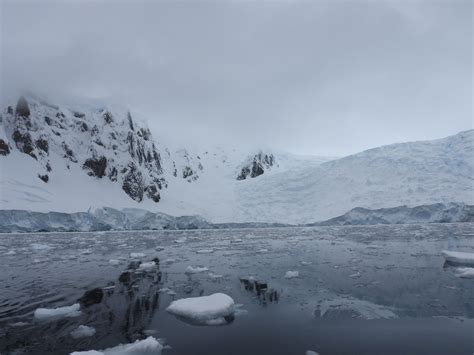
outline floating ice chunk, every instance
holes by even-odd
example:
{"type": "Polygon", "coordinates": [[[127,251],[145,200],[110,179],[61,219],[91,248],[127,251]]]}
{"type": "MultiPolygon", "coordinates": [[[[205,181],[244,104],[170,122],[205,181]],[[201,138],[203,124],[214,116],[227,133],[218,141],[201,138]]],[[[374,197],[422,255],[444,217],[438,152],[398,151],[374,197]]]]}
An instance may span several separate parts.
{"type": "Polygon", "coordinates": [[[356,273],[349,275],[349,277],[354,278],[360,278],[361,276],[361,274],[358,270],[356,273]]]}
{"type": "Polygon", "coordinates": [[[80,325],[79,327],[74,330],[70,332],[71,336],[75,339],[77,339],[85,337],[89,337],[95,335],[96,332],[95,328],[83,325],[80,325]]]}
{"type": "Polygon", "coordinates": [[[207,296],[187,298],[173,301],[166,310],[170,313],[194,324],[213,325],[220,325],[225,324],[233,320],[235,310],[234,305],[234,300],[228,295],[221,293],[217,293],[207,296]]]}
{"type": "Polygon", "coordinates": [[[169,258],[165,260],[164,263],[167,264],[171,264],[175,262],[176,260],[172,258],[169,258]]]}
{"type": "Polygon", "coordinates": [[[474,267],[474,253],[463,252],[449,251],[442,251],[442,254],[447,262],[452,264],[461,265],[473,265],[474,267]]]}
{"type": "Polygon", "coordinates": [[[116,259],[110,259],[109,262],[111,265],[118,265],[122,262],[120,260],[116,259]]]}
{"type": "Polygon", "coordinates": [[[185,238],[187,237],[184,237],[177,239],[173,242],[178,243],[185,243],[187,239],[185,238]]]}
{"type": "Polygon", "coordinates": [[[455,272],[455,276],[459,277],[460,278],[474,278],[474,268],[466,267],[462,267],[464,268],[456,268],[455,272]]]}
{"type": "Polygon", "coordinates": [[[306,265],[310,265],[313,263],[309,261],[301,261],[301,263],[300,261],[301,265],[308,266],[306,265]]]}
{"type": "Polygon", "coordinates": [[[241,239],[234,239],[229,242],[231,243],[241,243],[244,241],[241,239]]]}
{"type": "Polygon", "coordinates": [[[268,249],[263,248],[256,251],[258,253],[264,253],[268,252],[268,249]]]}
{"type": "Polygon", "coordinates": [[[211,272],[207,274],[209,275],[208,276],[212,279],[219,279],[223,277],[224,276],[219,274],[215,274],[211,272]]]}
{"type": "Polygon", "coordinates": [[[115,347],[102,350],[98,351],[94,350],[86,351],[80,351],[71,353],[71,355],[160,355],[162,351],[163,347],[154,337],[151,336],[143,340],[138,340],[134,343],[123,345],[122,344],[115,347]]]}
{"type": "Polygon", "coordinates": [[[319,304],[319,317],[334,318],[345,317],[365,319],[369,320],[374,319],[389,319],[398,318],[398,316],[387,307],[366,301],[352,298],[339,298],[331,300],[323,301],[319,304]]]}
{"type": "Polygon", "coordinates": [[[189,266],[185,269],[185,273],[187,274],[191,274],[200,273],[210,270],[206,267],[202,267],[196,266],[198,267],[189,266]]]}
{"type": "Polygon", "coordinates": [[[318,355],[318,353],[314,351],[310,350],[307,350],[305,353],[305,355],[318,355]]]}
{"type": "Polygon", "coordinates": [[[152,271],[156,269],[157,268],[157,264],[153,261],[149,262],[141,263],[139,266],[140,271],[141,270],[148,271],[152,271]]]}
{"type": "Polygon", "coordinates": [[[81,254],[86,255],[92,254],[93,251],[90,249],[85,249],[81,251],[81,254]]]}
{"type": "Polygon", "coordinates": [[[7,252],[3,255],[16,255],[16,252],[13,250],[11,250],[7,252]]]}
{"type": "Polygon", "coordinates": [[[130,258],[136,259],[138,258],[142,258],[146,256],[144,253],[143,253],[134,252],[130,253],[130,258]]]}
{"type": "Polygon", "coordinates": [[[79,302],[70,306],[60,307],[52,309],[40,308],[36,309],[34,313],[34,317],[39,320],[52,320],[69,317],[76,317],[81,314],[79,302]]]}
{"type": "Polygon", "coordinates": [[[214,249],[204,249],[200,250],[197,250],[196,253],[200,254],[204,254],[213,253],[214,251],[214,249]]]}
{"type": "Polygon", "coordinates": [[[175,296],[176,294],[176,292],[172,290],[171,289],[166,287],[167,288],[163,288],[159,289],[159,292],[163,292],[171,296],[175,296]]]}
{"type": "Polygon", "coordinates": [[[154,248],[156,249],[154,250],[159,251],[163,251],[165,248],[161,246],[158,246],[154,248]]]}
{"type": "Polygon", "coordinates": [[[31,244],[31,248],[36,251],[40,251],[53,249],[52,248],[52,247],[48,245],[44,244],[35,243],[31,244]]]}
{"type": "Polygon", "coordinates": [[[287,271],[284,276],[284,277],[288,279],[295,278],[299,277],[299,271],[287,271]]]}

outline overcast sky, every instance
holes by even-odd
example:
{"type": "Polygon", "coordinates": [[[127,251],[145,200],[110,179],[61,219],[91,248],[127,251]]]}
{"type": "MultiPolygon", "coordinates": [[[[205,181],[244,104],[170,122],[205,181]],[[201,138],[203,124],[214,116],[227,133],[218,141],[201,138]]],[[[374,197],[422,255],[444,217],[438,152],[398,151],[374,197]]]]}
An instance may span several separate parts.
{"type": "Polygon", "coordinates": [[[470,0],[416,1],[225,1],[22,1],[1,0],[1,47],[2,88],[5,92],[15,86],[88,97],[109,97],[120,101],[145,115],[155,135],[171,137],[180,143],[196,141],[231,145],[266,146],[297,153],[321,155],[343,155],[394,142],[444,137],[473,127],[472,73],[472,4],[470,0]]]}

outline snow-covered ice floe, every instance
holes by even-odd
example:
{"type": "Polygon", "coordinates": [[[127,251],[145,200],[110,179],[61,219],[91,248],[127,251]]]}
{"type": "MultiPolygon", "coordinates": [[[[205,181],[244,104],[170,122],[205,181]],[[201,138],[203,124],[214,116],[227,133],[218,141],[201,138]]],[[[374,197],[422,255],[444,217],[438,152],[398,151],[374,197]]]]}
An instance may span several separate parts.
{"type": "Polygon", "coordinates": [[[189,266],[185,269],[185,273],[187,274],[191,274],[200,273],[210,270],[206,267],[202,267],[196,266],[198,267],[189,266]]]}
{"type": "Polygon", "coordinates": [[[222,293],[216,293],[208,296],[196,297],[180,299],[172,302],[166,310],[170,313],[187,322],[192,324],[203,325],[221,325],[229,323],[233,321],[235,312],[234,301],[230,296],[222,293]]]}
{"type": "Polygon", "coordinates": [[[162,351],[163,347],[158,340],[151,336],[143,340],[138,340],[134,343],[123,345],[122,344],[115,347],[97,351],[98,350],[80,351],[71,353],[71,355],[160,355],[162,351]]]}
{"type": "Polygon", "coordinates": [[[80,305],[81,304],[77,303],[70,306],[60,307],[52,309],[43,308],[39,308],[35,310],[34,315],[35,318],[42,321],[49,320],[54,320],[62,318],[73,317],[81,316],[80,305]]]}
{"type": "Polygon", "coordinates": [[[474,278],[474,268],[468,267],[464,267],[460,268],[456,268],[454,273],[456,274],[454,275],[460,278],[474,278]]]}
{"type": "Polygon", "coordinates": [[[288,279],[295,278],[299,277],[299,272],[297,271],[287,271],[284,276],[284,277],[288,279]]]}
{"type": "Polygon", "coordinates": [[[79,327],[70,332],[71,336],[75,339],[77,339],[85,337],[89,337],[95,335],[96,331],[95,328],[83,325],[80,325],[79,327]]]}
{"type": "Polygon", "coordinates": [[[470,265],[474,266],[474,253],[463,252],[451,251],[442,251],[442,254],[447,262],[451,264],[462,265],[470,265]]]}
{"type": "MultiPolygon", "coordinates": [[[[344,318],[346,317],[370,320],[375,319],[393,319],[398,317],[390,308],[363,300],[351,298],[346,298],[339,298],[320,302],[318,306],[320,317],[329,318],[344,318]]],[[[316,311],[314,315],[319,315],[316,311]]]]}
{"type": "Polygon", "coordinates": [[[136,259],[145,257],[146,255],[143,253],[136,252],[132,252],[130,255],[130,258],[136,259]]]}
{"type": "Polygon", "coordinates": [[[141,270],[148,271],[152,271],[156,269],[157,267],[157,265],[155,261],[153,261],[149,262],[141,263],[139,266],[140,271],[141,270]]]}

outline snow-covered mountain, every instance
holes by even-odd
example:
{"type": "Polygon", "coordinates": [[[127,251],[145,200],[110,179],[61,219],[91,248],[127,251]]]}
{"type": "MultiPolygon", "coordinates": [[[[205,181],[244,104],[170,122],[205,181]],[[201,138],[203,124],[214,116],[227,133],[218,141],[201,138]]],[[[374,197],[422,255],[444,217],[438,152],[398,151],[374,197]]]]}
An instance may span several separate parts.
{"type": "Polygon", "coordinates": [[[6,210],[18,210],[72,212],[88,211],[90,207],[136,208],[165,213],[175,216],[198,215],[213,223],[228,222],[309,223],[339,216],[355,207],[378,208],[453,202],[473,204],[474,131],[467,131],[439,140],[389,145],[339,159],[300,156],[266,149],[251,150],[243,148],[215,147],[203,149],[172,149],[153,136],[142,119],[135,113],[121,107],[93,102],[56,105],[32,96],[13,102],[2,110],[0,126],[0,208],[6,210]]]}
{"type": "Polygon", "coordinates": [[[474,206],[457,203],[438,203],[430,205],[424,205],[413,207],[401,206],[390,208],[377,209],[373,210],[359,207],[355,208],[341,216],[324,221],[312,224],[311,225],[325,226],[340,225],[363,225],[386,224],[438,223],[474,222],[474,206]]]}

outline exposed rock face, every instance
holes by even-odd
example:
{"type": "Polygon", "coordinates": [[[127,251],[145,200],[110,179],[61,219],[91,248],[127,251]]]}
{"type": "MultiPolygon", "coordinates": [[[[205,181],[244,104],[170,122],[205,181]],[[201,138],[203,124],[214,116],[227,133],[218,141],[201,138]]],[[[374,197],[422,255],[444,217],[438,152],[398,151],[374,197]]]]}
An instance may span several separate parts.
{"type": "Polygon", "coordinates": [[[91,169],[90,170],[87,175],[94,176],[100,178],[101,178],[106,175],[105,174],[107,165],[107,160],[106,158],[102,156],[102,157],[94,159],[93,158],[87,159],[84,163],[83,168],[91,169]]]}
{"type": "Polygon", "coordinates": [[[30,116],[30,111],[27,100],[23,97],[20,97],[20,98],[18,101],[16,108],[16,113],[18,116],[25,117],[25,118],[30,116]]]}
{"type": "Polygon", "coordinates": [[[45,175],[38,175],[39,178],[46,183],[49,181],[49,177],[46,173],[45,175]]]}
{"type": "Polygon", "coordinates": [[[15,142],[18,149],[22,152],[31,156],[36,159],[36,155],[34,153],[34,148],[31,136],[29,133],[22,133],[18,130],[14,130],[12,137],[15,142]]]}
{"type": "Polygon", "coordinates": [[[261,151],[252,158],[250,163],[242,168],[241,171],[237,177],[237,180],[245,180],[247,177],[254,178],[264,174],[265,170],[269,169],[275,165],[275,160],[273,154],[263,154],[261,151]]]}
{"type": "Polygon", "coordinates": [[[128,169],[128,173],[126,174],[123,182],[122,189],[134,200],[139,202],[143,200],[144,189],[143,182],[143,177],[140,171],[136,168],[134,164],[131,164],[128,169]]]}
{"type": "Polygon", "coordinates": [[[8,144],[2,139],[0,139],[0,155],[6,156],[7,155],[10,153],[10,148],[8,144]]]}

